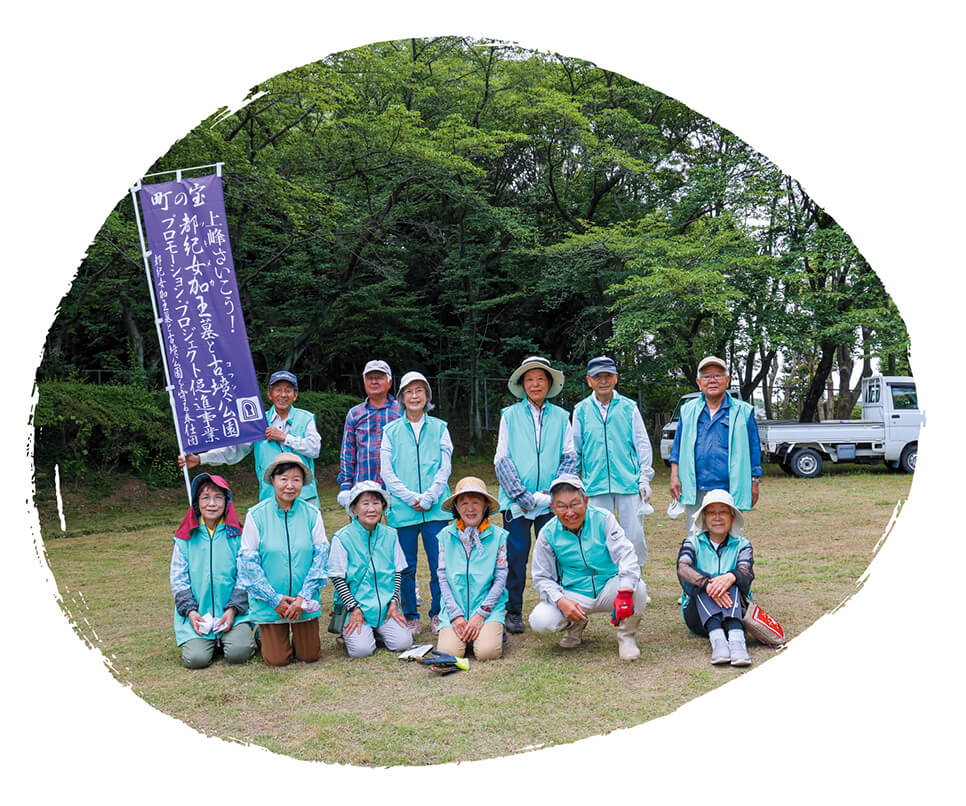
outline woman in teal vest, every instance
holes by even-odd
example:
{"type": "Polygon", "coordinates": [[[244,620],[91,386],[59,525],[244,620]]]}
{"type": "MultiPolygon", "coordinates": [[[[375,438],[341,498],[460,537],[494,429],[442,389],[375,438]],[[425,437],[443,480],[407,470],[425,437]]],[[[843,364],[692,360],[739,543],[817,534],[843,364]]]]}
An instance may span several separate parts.
{"type": "Polygon", "coordinates": [[[289,664],[294,654],[300,661],[311,662],[317,660],[321,649],[318,622],[320,607],[319,589],[327,583],[326,564],[329,547],[321,514],[317,508],[300,497],[303,485],[312,481],[312,472],[297,454],[282,452],[269,464],[263,477],[275,489],[272,498],[263,500],[247,511],[239,557],[239,576],[249,595],[252,618],[259,626],[262,656],[267,664],[277,666],[289,664]]]}
{"type": "Polygon", "coordinates": [[[405,408],[405,415],[385,426],[382,433],[380,453],[380,475],[392,497],[392,504],[387,513],[387,524],[396,529],[407,563],[402,579],[401,604],[413,637],[421,631],[415,588],[418,542],[421,535],[429,566],[431,599],[429,613],[433,635],[439,631],[440,589],[436,571],[438,554],[437,534],[450,519],[439,503],[449,495],[448,480],[450,475],[453,447],[446,422],[425,413],[432,407],[430,386],[426,378],[418,372],[408,372],[401,380],[399,394],[405,408]]]}
{"type": "Polygon", "coordinates": [[[711,663],[715,665],[729,663],[733,666],[748,666],[751,662],[747,649],[742,622],[743,614],[751,597],[754,558],[751,542],[735,533],[743,530],[743,517],[727,490],[713,490],[708,492],[696,514],[694,531],[682,543],[677,562],[677,575],[684,592],[681,603],[685,623],[694,634],[709,637],[712,651],[711,663]]]}
{"type": "Polygon", "coordinates": [[[169,577],[175,601],[174,628],[177,643],[182,649],[182,664],[188,668],[204,668],[212,663],[217,648],[221,647],[228,663],[243,663],[253,655],[254,645],[246,592],[236,583],[236,559],[239,549],[241,529],[231,498],[230,488],[223,477],[202,473],[193,480],[191,487],[191,504],[175,535],[169,577]]]}
{"type": "Polygon", "coordinates": [[[388,650],[403,651],[412,646],[413,636],[399,607],[401,575],[407,561],[397,538],[396,530],[379,522],[390,503],[389,495],[375,481],[368,480],[355,484],[349,494],[352,521],[333,535],[328,568],[336,594],[349,613],[342,635],[349,657],[366,657],[375,651],[375,634],[379,635],[388,650]]]}
{"type": "Polygon", "coordinates": [[[485,482],[476,477],[465,477],[458,482],[454,494],[443,503],[443,508],[457,515],[459,519],[443,528],[438,537],[440,546],[438,572],[443,602],[441,625],[437,647],[438,651],[463,658],[469,644],[478,660],[496,659],[502,656],[505,620],[507,565],[507,531],[490,523],[489,515],[498,511],[498,501],[488,492],[485,482]]]}

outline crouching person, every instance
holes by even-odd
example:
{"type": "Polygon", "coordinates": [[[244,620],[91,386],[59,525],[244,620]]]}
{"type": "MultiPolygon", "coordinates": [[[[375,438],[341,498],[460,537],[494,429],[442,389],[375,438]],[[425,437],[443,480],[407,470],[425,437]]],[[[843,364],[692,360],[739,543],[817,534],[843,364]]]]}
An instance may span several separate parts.
{"type": "Polygon", "coordinates": [[[204,668],[212,663],[216,649],[220,646],[228,663],[244,663],[254,654],[253,632],[248,612],[248,596],[236,579],[236,560],[240,545],[241,528],[231,498],[231,491],[226,481],[220,476],[201,473],[191,483],[191,505],[175,535],[170,571],[170,582],[175,601],[174,629],[177,642],[182,651],[182,665],[190,669],[204,668]]]}
{"type": "Polygon", "coordinates": [[[349,613],[342,634],[349,657],[363,657],[372,655],[376,648],[375,633],[379,635],[388,650],[402,651],[412,647],[413,635],[399,606],[402,571],[407,567],[406,557],[397,539],[396,530],[380,522],[390,503],[389,495],[376,481],[360,481],[349,490],[349,506],[353,517],[350,523],[335,533],[330,547],[328,571],[337,595],[349,613]]]}
{"type": "Polygon", "coordinates": [[[507,531],[490,523],[489,516],[499,510],[498,502],[488,491],[485,482],[475,477],[465,477],[458,482],[454,493],[442,504],[442,508],[457,514],[457,520],[439,531],[438,573],[443,601],[442,619],[437,648],[441,652],[463,658],[470,645],[477,660],[487,660],[501,657],[503,648],[505,613],[507,599],[506,582],[508,574],[507,555],[507,531]]]}
{"type": "Polygon", "coordinates": [[[561,475],[550,484],[551,508],[555,516],[541,530],[534,549],[532,561],[532,578],[541,601],[529,615],[530,626],[536,632],[563,632],[560,647],[571,648],[580,645],[589,614],[600,612],[612,613],[611,623],[617,627],[619,658],[632,662],[640,657],[640,651],[636,643],[636,632],[646,604],[646,587],[640,576],[640,565],[634,548],[612,513],[589,505],[581,480],[574,475],[561,475]]]}
{"type": "Polygon", "coordinates": [[[712,652],[711,663],[717,665],[748,666],[751,662],[747,649],[742,622],[743,613],[751,596],[750,589],[754,574],[752,545],[746,538],[737,536],[744,531],[743,514],[736,508],[730,492],[723,490],[712,490],[707,493],[695,514],[693,531],[683,542],[678,556],[677,575],[684,591],[681,602],[683,617],[688,628],[697,635],[709,638],[712,652]]]}

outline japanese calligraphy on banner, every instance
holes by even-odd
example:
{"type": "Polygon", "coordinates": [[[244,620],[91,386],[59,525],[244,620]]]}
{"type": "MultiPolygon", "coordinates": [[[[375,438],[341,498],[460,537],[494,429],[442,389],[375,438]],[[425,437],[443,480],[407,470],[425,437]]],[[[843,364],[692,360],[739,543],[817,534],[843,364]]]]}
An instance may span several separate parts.
{"type": "Polygon", "coordinates": [[[266,419],[252,360],[239,298],[228,235],[221,178],[215,174],[143,186],[138,191],[146,231],[163,343],[175,401],[175,418],[184,451],[192,453],[265,438],[266,419]]]}

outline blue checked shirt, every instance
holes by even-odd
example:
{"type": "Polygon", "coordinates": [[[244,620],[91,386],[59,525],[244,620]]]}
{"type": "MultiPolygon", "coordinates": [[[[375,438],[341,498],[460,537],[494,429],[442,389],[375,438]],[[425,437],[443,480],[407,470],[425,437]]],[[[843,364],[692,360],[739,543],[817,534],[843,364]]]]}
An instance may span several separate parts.
{"type": "Polygon", "coordinates": [[[380,472],[380,449],[383,428],[390,422],[401,416],[403,409],[393,396],[389,394],[386,405],[380,408],[375,407],[367,400],[351,408],[346,416],[340,456],[340,471],[337,480],[341,490],[349,490],[356,483],[366,480],[373,480],[384,486],[380,472]]]}

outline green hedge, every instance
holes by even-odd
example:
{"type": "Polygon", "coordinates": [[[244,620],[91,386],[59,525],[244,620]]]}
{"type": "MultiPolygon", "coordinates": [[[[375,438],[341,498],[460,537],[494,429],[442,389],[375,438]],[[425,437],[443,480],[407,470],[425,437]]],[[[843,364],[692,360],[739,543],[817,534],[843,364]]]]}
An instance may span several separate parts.
{"type": "MultiPolygon", "coordinates": [[[[38,384],[38,400],[33,419],[35,430],[35,463],[39,474],[52,473],[54,464],[59,463],[63,472],[75,478],[106,472],[130,472],[155,486],[175,484],[180,477],[174,458],[177,454],[177,443],[167,393],[160,391],[149,392],[136,387],[96,385],[78,382],[52,382],[38,384]]],[[[306,391],[300,394],[297,405],[314,413],[322,441],[320,464],[337,463],[345,412],[359,400],[347,395],[306,391]]]]}

